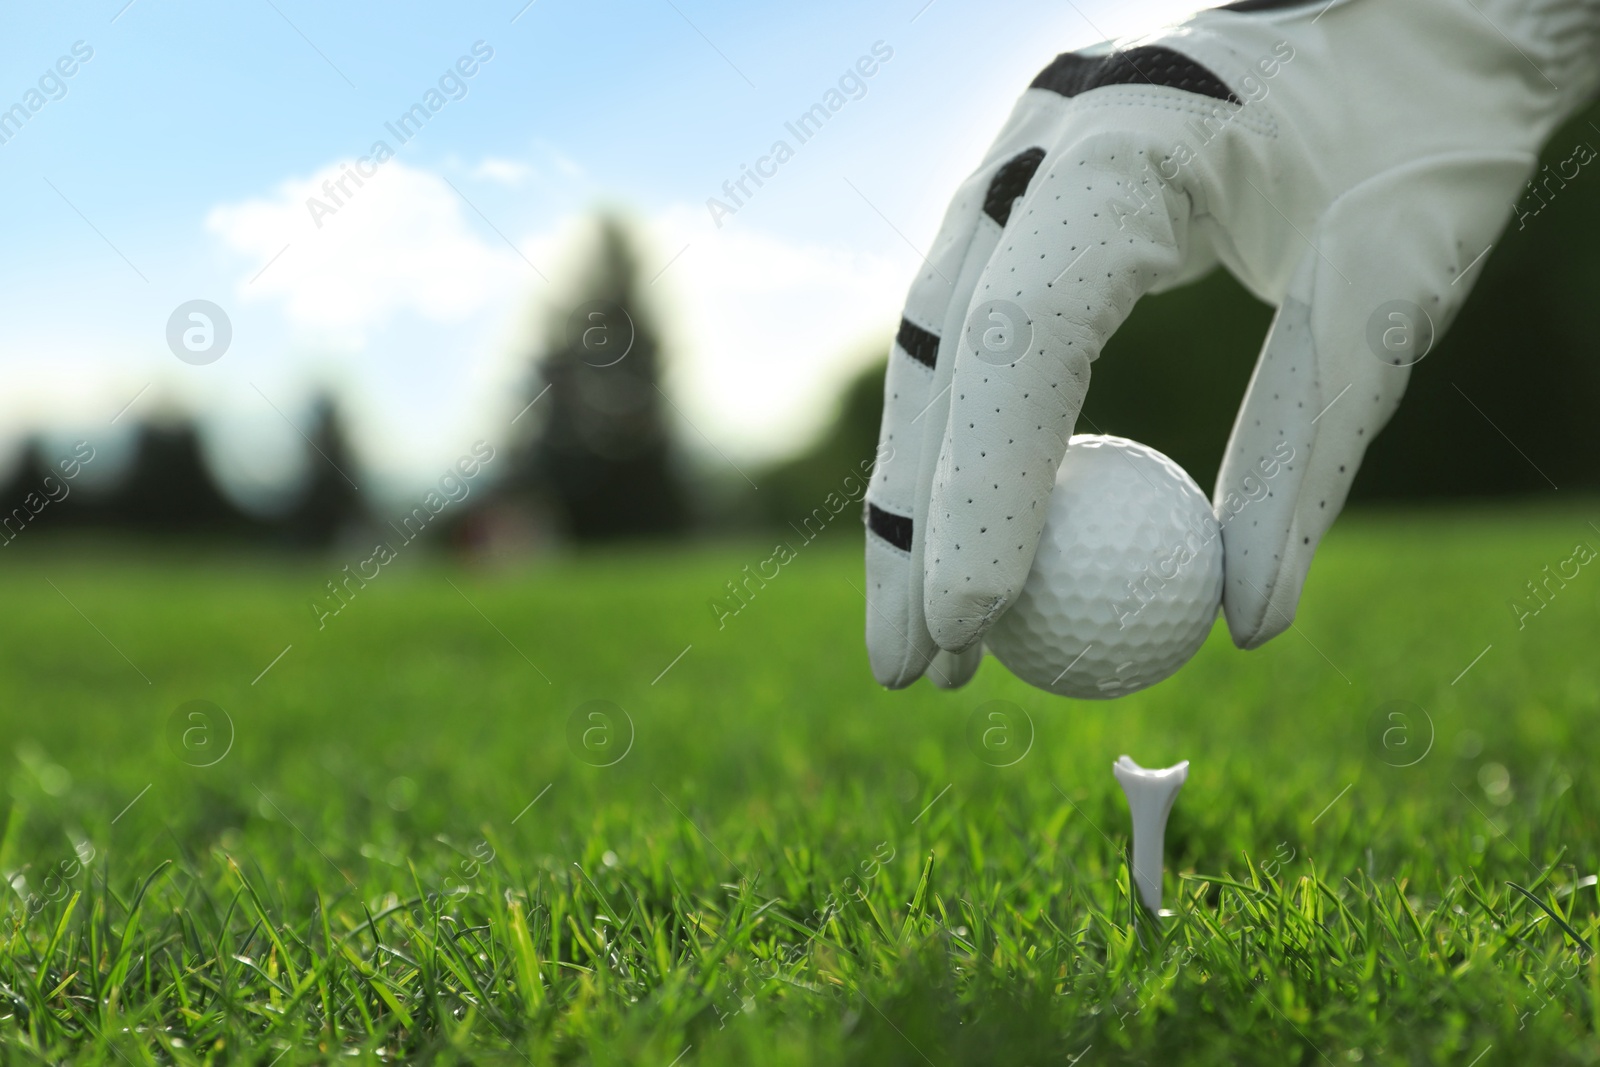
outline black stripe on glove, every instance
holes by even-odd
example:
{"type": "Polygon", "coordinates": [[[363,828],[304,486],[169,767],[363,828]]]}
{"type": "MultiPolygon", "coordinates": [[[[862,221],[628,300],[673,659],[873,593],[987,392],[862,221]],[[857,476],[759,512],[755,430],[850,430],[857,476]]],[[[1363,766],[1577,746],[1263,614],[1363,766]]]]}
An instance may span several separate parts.
{"type": "Polygon", "coordinates": [[[985,197],[984,212],[1003,228],[1008,220],[1016,200],[1024,194],[1046,154],[1042,147],[1032,147],[1020,153],[1002,166],[991,181],[985,197]]]}
{"type": "Polygon", "coordinates": [[[897,515],[869,503],[866,509],[866,524],[869,530],[892,546],[905,552],[910,552],[913,535],[913,522],[910,517],[897,515]]]}
{"type": "Polygon", "coordinates": [[[1101,57],[1088,57],[1073,53],[1061,54],[1035,78],[1029,87],[1044,89],[1069,98],[1105,86],[1149,84],[1179,89],[1242,106],[1242,102],[1220,78],[1196,61],[1174,50],[1158,46],[1143,46],[1101,57]]]}
{"type": "Polygon", "coordinates": [[[895,342],[913,359],[931,369],[935,366],[940,339],[937,335],[903,318],[895,342]]]}

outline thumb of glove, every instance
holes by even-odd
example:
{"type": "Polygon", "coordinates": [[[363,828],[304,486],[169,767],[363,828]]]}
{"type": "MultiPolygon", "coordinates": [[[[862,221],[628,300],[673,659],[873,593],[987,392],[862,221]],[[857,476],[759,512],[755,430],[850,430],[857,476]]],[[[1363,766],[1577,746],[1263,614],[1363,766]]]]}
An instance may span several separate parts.
{"type": "Polygon", "coordinates": [[[1516,152],[1462,152],[1429,156],[1379,173],[1333,200],[1313,232],[1269,333],[1237,418],[1219,475],[1213,505],[1222,530],[1224,553],[1224,611],[1233,641],[1241,648],[1255,648],[1291,626],[1315,549],[1342,508],[1367,446],[1395,411],[1413,365],[1431,351],[1459,308],[1536,160],[1516,152]]]}

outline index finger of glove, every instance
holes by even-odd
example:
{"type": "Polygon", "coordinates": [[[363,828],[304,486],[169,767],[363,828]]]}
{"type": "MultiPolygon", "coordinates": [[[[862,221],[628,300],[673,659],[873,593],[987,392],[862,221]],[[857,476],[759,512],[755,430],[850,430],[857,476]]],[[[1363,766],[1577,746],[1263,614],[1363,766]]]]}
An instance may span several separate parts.
{"type": "Polygon", "coordinates": [[[925,612],[930,633],[941,647],[957,652],[972,645],[1015,598],[1028,575],[1048,511],[1054,480],[1089,386],[1090,365],[1143,293],[1179,273],[1184,264],[1190,205],[1181,188],[1151,179],[1146,159],[1159,152],[1157,134],[1106,130],[1082,136],[1050,157],[1013,213],[969,304],[957,343],[948,424],[931,486],[925,559],[925,612]],[[1117,205],[1144,204],[1131,213],[1117,205]]]}

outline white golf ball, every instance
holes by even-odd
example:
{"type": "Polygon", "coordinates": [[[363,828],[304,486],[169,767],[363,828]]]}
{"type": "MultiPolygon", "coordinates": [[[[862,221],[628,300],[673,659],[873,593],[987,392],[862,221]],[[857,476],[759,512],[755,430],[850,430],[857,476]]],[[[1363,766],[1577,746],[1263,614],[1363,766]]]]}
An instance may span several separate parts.
{"type": "Polygon", "coordinates": [[[986,634],[986,646],[1014,675],[1043,690],[1080,699],[1110,699],[1145,688],[1175,673],[1202,645],[1215,622],[1223,587],[1223,556],[1219,525],[1205,495],[1181,467],[1154,449],[1121,437],[1077,434],[1071,441],[1058,471],[1040,544],[1022,592],[986,634]]]}

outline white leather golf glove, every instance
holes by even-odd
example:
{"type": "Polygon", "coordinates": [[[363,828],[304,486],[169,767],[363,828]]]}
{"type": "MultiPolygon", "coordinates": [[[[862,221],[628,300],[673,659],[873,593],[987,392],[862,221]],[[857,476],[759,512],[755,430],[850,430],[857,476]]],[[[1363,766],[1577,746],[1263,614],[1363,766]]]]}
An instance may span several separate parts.
{"type": "Polygon", "coordinates": [[[1451,322],[1531,176],[1543,141],[1600,82],[1600,0],[1243,0],[1151,37],[1060,56],[1033,81],[976,173],[960,189],[908,298],[887,373],[879,464],[867,495],[867,639],[873,674],[882,685],[904,687],[927,671],[938,685],[962,685],[978,667],[984,631],[1015,599],[1032,564],[1056,470],[1075,427],[1095,359],[1141,295],[1193,281],[1221,262],[1249,290],[1278,309],[1232,433],[1213,504],[1224,531],[1226,621],[1239,647],[1257,647],[1289,626],[1316,546],[1340,510],[1366,447],[1394,411],[1413,364],[1451,322]]]}

